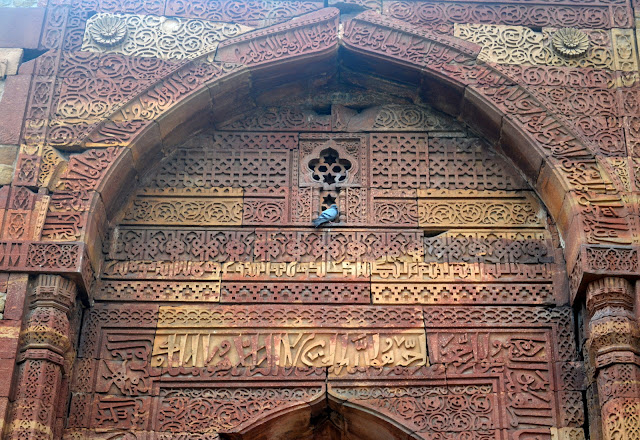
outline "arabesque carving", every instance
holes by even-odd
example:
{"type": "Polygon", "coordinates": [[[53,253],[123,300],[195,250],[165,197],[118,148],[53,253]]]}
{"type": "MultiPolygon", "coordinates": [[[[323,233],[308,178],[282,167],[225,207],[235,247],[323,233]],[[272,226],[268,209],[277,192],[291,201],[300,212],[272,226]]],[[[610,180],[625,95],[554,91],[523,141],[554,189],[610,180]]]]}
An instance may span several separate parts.
{"type": "Polygon", "coordinates": [[[179,18],[154,16],[150,15],[127,15],[100,13],[90,18],[87,22],[87,29],[84,36],[82,47],[83,51],[110,53],[117,53],[129,56],[151,57],[160,59],[179,60],[193,58],[215,50],[219,43],[227,39],[235,37],[253,29],[240,24],[224,23],[218,23],[201,20],[187,20],[179,18]]]}
{"type": "Polygon", "coordinates": [[[6,9],[6,47],[25,47],[23,64],[5,80],[0,115],[0,173],[8,184],[0,188],[0,323],[0,432],[11,438],[185,439],[255,438],[278,429],[300,439],[381,437],[438,440],[597,440],[631,438],[638,432],[639,332],[637,324],[638,224],[637,191],[640,187],[640,93],[633,3],[629,0],[487,1],[456,0],[204,1],[51,0],[18,12],[6,9]],[[340,208],[339,220],[314,229],[311,220],[333,202],[340,208]]]}
{"type": "Polygon", "coordinates": [[[514,226],[531,227],[542,226],[543,218],[536,202],[525,194],[509,193],[500,194],[494,199],[490,198],[490,193],[474,192],[460,193],[467,198],[457,200],[446,193],[434,191],[430,194],[429,190],[418,190],[418,220],[421,227],[470,227],[484,225],[496,227],[505,227],[514,226]]]}
{"type": "Polygon", "coordinates": [[[397,387],[377,387],[372,384],[361,387],[342,384],[331,387],[329,392],[338,397],[374,410],[403,421],[406,426],[426,437],[444,432],[469,432],[469,438],[480,439],[495,436],[499,427],[498,416],[499,399],[493,384],[466,384],[462,382],[453,386],[439,386],[435,384],[420,383],[411,388],[397,387]]]}
{"type": "Polygon", "coordinates": [[[156,428],[160,431],[167,432],[187,432],[206,433],[215,430],[223,431],[233,429],[253,419],[264,416],[290,406],[317,400],[323,395],[324,390],[322,386],[310,387],[301,386],[293,388],[220,388],[212,390],[195,389],[179,389],[163,388],[160,397],[161,401],[156,428]],[[206,414],[205,418],[195,415],[193,409],[197,409],[198,414],[206,414]]]}
{"type": "Polygon", "coordinates": [[[392,17],[412,24],[425,26],[443,33],[451,34],[454,23],[468,23],[546,27],[561,27],[574,26],[581,29],[588,28],[600,29],[614,27],[629,27],[629,7],[621,2],[608,3],[604,2],[566,2],[562,4],[530,3],[523,1],[515,3],[507,2],[498,2],[494,4],[486,2],[443,1],[439,2],[427,1],[394,1],[386,0],[384,4],[385,13],[392,17]]]}
{"type": "Polygon", "coordinates": [[[242,201],[237,199],[218,198],[214,199],[203,199],[199,198],[181,199],[145,197],[135,200],[123,220],[123,224],[138,225],[150,224],[161,225],[185,224],[202,225],[240,225],[242,221],[242,201]]]}
{"type": "Polygon", "coordinates": [[[608,31],[598,30],[582,31],[590,42],[582,57],[565,57],[561,51],[559,56],[554,53],[552,47],[561,44],[560,34],[555,34],[545,28],[540,32],[535,32],[529,28],[516,26],[461,24],[455,24],[455,35],[460,38],[481,45],[483,49],[480,54],[480,58],[492,62],[507,64],[523,64],[596,68],[613,70],[632,71],[637,69],[635,50],[624,31],[614,30],[608,31]]]}
{"type": "Polygon", "coordinates": [[[289,20],[294,17],[323,8],[323,2],[312,0],[294,0],[284,3],[270,4],[255,0],[240,2],[236,0],[197,0],[193,1],[175,0],[168,0],[166,7],[166,14],[172,16],[207,19],[211,21],[241,23],[252,26],[267,26],[289,20]]]}

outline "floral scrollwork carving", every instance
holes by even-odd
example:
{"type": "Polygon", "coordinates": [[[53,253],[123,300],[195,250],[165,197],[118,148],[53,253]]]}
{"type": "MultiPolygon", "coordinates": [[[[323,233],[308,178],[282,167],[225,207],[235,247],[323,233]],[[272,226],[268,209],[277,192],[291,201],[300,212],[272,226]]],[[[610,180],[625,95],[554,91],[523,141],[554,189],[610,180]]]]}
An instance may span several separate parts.
{"type": "Polygon", "coordinates": [[[118,17],[105,15],[96,19],[88,31],[89,31],[94,40],[99,44],[106,47],[111,47],[116,45],[124,40],[127,34],[127,27],[125,22],[118,17]]]}
{"type": "Polygon", "coordinates": [[[552,36],[552,44],[555,51],[565,58],[576,58],[585,54],[589,47],[590,43],[588,35],[584,32],[580,30],[572,28],[563,28],[555,32],[552,36]]]}

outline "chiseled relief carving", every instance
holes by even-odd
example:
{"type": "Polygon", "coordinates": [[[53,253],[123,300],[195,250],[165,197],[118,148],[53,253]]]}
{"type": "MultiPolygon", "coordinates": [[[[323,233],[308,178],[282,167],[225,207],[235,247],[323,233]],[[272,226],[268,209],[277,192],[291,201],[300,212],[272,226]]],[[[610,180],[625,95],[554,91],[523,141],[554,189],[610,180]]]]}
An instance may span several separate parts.
{"type": "Polygon", "coordinates": [[[578,29],[568,28],[563,28],[552,34],[552,43],[555,50],[563,56],[567,58],[574,58],[582,56],[586,53],[590,43],[588,35],[584,32],[578,29]]]}
{"type": "MultiPolygon", "coordinates": [[[[319,107],[289,96],[286,103],[268,102],[198,133],[173,148],[140,181],[104,248],[106,258],[93,295],[96,305],[86,316],[78,363],[94,381],[75,379],[70,428],[80,430],[145,429],[168,436],[233,432],[258,417],[329,393],[388,416],[425,437],[456,438],[468,428],[474,440],[493,440],[502,429],[513,439],[530,431],[548,432],[558,412],[577,427],[582,416],[581,393],[565,386],[574,376],[571,315],[559,313],[563,274],[556,258],[558,247],[544,210],[528,184],[501,155],[455,120],[426,105],[405,102],[395,95],[385,101],[353,93],[341,93],[341,102],[319,107]],[[339,219],[314,229],[312,221],[330,200],[339,207],[339,219]],[[561,332],[559,353],[550,343],[561,332]],[[555,368],[569,371],[558,380],[555,368]],[[461,420],[439,419],[444,412],[461,420]]],[[[317,93],[318,102],[349,86],[337,84],[317,93]]]]}
{"type": "MultiPolygon", "coordinates": [[[[144,0],[39,0],[37,9],[21,12],[44,23],[25,32],[31,50],[47,51],[25,66],[25,115],[18,135],[19,152],[13,184],[0,188],[0,317],[13,322],[19,354],[7,418],[0,398],[0,431],[12,438],[163,440],[257,438],[246,431],[299,407],[319,409],[333,397],[332,407],[358,409],[405,429],[406,437],[434,440],[584,440],[585,415],[584,394],[597,391],[607,438],[638,433],[637,395],[628,396],[640,373],[633,351],[619,349],[634,342],[632,284],[590,280],[605,273],[632,279],[640,266],[633,193],[640,185],[640,92],[632,0],[144,0]],[[53,301],[73,291],[34,279],[45,271],[81,281],[87,310],[53,301]],[[588,285],[589,341],[578,340],[575,329],[587,320],[569,302],[588,285]],[[496,149],[464,126],[467,115],[492,139],[484,128],[507,121],[496,149]],[[23,282],[30,302],[21,327],[15,286],[23,282]],[[564,233],[566,247],[530,182],[535,181],[564,233]],[[336,218],[314,229],[312,221],[329,204],[336,204],[336,218]],[[140,173],[125,195],[115,191],[135,170],[140,173]],[[203,104],[196,120],[179,120],[193,104],[203,104]],[[509,144],[525,139],[530,150],[508,150],[509,144]],[[463,90],[466,99],[461,113],[451,106],[463,90]],[[181,130],[202,124],[194,134],[181,130]]],[[[36,0],[0,0],[1,7],[34,7],[36,0]]],[[[370,438],[347,431],[321,438],[370,438]]],[[[351,423],[340,415],[327,421],[351,423]]]]}
{"type": "Polygon", "coordinates": [[[537,32],[528,27],[518,26],[471,24],[455,24],[454,36],[481,45],[482,49],[478,59],[501,64],[579,67],[627,71],[637,70],[636,50],[631,37],[625,29],[599,30],[581,30],[570,28],[559,29],[543,28],[541,32],[537,32]]]}
{"type": "Polygon", "coordinates": [[[632,17],[623,1],[615,0],[610,2],[598,0],[594,1],[538,2],[520,1],[484,2],[462,1],[445,1],[441,2],[421,1],[384,0],[384,12],[392,17],[414,25],[421,25],[443,34],[451,34],[454,23],[495,24],[560,28],[569,26],[584,29],[594,29],[614,27],[625,28],[630,26],[632,17]]]}
{"type": "Polygon", "coordinates": [[[100,13],[93,16],[88,20],[82,46],[82,50],[94,52],[111,53],[118,53],[131,56],[154,57],[164,59],[178,60],[193,58],[208,52],[214,51],[220,42],[252,30],[249,26],[231,23],[214,22],[202,20],[148,15],[100,13]]]}

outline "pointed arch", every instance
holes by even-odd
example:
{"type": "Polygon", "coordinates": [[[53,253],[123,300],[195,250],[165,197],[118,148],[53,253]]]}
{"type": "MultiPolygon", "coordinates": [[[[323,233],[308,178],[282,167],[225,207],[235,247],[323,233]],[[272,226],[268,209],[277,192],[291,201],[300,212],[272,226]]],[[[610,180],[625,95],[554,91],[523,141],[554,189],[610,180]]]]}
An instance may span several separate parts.
{"type": "Polygon", "coordinates": [[[259,418],[246,425],[236,433],[220,433],[221,440],[312,440],[330,438],[323,435],[339,435],[341,439],[350,440],[415,440],[421,438],[402,422],[373,409],[354,403],[343,401],[328,393],[323,398],[308,405],[292,408],[274,415],[259,418]]]}
{"type": "MultiPolygon", "coordinates": [[[[102,194],[107,219],[116,211],[123,192],[132,187],[131,181],[143,173],[163,149],[171,148],[178,140],[222,115],[239,114],[252,108],[256,91],[279,87],[299,80],[301,76],[331,71],[343,65],[369,72],[383,79],[398,82],[415,87],[421,97],[439,109],[460,119],[493,143],[495,147],[513,161],[542,199],[557,224],[565,245],[565,256],[570,272],[585,253],[585,247],[602,246],[629,249],[634,233],[615,181],[596,157],[594,146],[575,132],[567,121],[549,109],[507,69],[478,61],[479,46],[457,39],[438,35],[370,11],[365,12],[339,25],[339,10],[326,8],[288,22],[246,34],[222,43],[216,52],[191,61],[153,85],[98,123],[76,144],[83,148],[118,147],[126,150],[107,170],[98,189],[102,194]],[[294,39],[301,44],[287,46],[285,42],[294,39]]],[[[572,281],[574,293],[581,287],[584,269],[578,268],[572,281]]],[[[585,268],[590,273],[597,269],[585,268]]]]}

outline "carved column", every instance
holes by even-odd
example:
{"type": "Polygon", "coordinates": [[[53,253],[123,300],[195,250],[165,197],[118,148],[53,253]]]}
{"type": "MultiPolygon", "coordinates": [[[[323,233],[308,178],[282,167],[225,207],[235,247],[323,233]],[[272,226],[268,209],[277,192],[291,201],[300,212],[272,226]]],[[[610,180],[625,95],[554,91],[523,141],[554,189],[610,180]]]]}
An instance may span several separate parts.
{"type": "Polygon", "coordinates": [[[18,358],[19,368],[17,379],[17,385],[8,428],[7,438],[51,439],[59,435],[61,427],[56,425],[59,410],[64,406],[64,382],[75,354],[72,350],[70,316],[76,299],[76,288],[75,283],[57,275],[39,275],[30,293],[30,304],[20,341],[21,346],[18,358]]]}
{"type": "Polygon", "coordinates": [[[640,439],[640,337],[638,325],[634,315],[634,291],[632,285],[625,279],[612,277],[594,281],[587,287],[587,307],[590,317],[587,350],[589,360],[597,385],[604,440],[621,439],[640,439]]]}

